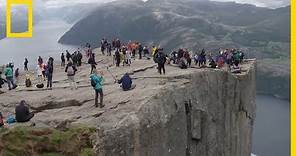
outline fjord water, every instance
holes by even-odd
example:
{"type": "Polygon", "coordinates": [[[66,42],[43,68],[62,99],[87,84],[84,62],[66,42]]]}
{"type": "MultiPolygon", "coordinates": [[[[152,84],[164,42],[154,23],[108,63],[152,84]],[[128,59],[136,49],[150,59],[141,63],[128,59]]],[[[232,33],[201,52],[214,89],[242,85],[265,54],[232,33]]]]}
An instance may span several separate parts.
{"type": "Polygon", "coordinates": [[[290,156],[290,102],[285,100],[281,100],[270,96],[257,95],[256,103],[257,105],[257,113],[254,130],[253,135],[253,152],[258,156],[290,156]]]}
{"type": "Polygon", "coordinates": [[[66,50],[72,51],[76,49],[76,46],[69,46],[58,44],[58,40],[71,26],[71,25],[59,20],[54,20],[50,21],[42,21],[34,26],[33,33],[33,38],[7,38],[0,40],[0,65],[6,64],[10,62],[14,62],[15,66],[22,67],[25,57],[27,57],[29,61],[29,67],[35,67],[37,63],[37,57],[42,56],[45,61],[51,56],[59,60],[60,54],[66,50]]]}
{"type": "MultiPolygon", "coordinates": [[[[257,104],[257,116],[254,129],[253,142],[253,152],[259,156],[289,156],[290,124],[290,120],[289,116],[290,112],[290,106],[289,101],[280,100],[269,96],[258,95],[256,100],[257,104]]],[[[29,61],[29,66],[34,69],[37,62],[37,58],[40,54],[46,60],[49,56],[53,56],[57,60],[59,60],[60,53],[68,49],[71,52],[77,48],[76,46],[69,46],[58,44],[57,41],[67,30],[71,28],[71,25],[61,21],[44,21],[34,26],[33,38],[19,39],[6,39],[0,40],[0,65],[13,61],[16,66],[22,67],[23,62],[25,57],[28,57],[29,61]]]]}

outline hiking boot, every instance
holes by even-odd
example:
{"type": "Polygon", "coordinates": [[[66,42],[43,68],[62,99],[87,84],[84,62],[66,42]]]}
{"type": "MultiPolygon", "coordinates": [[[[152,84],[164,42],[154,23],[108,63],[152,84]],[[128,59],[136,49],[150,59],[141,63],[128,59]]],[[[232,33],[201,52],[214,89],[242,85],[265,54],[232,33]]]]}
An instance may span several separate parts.
{"type": "Polygon", "coordinates": [[[102,108],[106,105],[101,104],[100,103],[100,108],[102,108]]]}

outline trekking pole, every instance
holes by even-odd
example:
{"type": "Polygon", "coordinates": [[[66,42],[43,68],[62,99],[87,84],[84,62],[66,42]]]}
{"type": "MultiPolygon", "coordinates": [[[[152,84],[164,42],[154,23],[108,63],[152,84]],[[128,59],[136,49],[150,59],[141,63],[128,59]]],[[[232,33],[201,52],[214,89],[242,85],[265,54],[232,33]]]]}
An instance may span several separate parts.
{"type": "Polygon", "coordinates": [[[107,67],[107,70],[110,74],[114,80],[116,83],[117,81],[117,80],[115,76],[113,75],[109,69],[109,67],[107,67]]]}

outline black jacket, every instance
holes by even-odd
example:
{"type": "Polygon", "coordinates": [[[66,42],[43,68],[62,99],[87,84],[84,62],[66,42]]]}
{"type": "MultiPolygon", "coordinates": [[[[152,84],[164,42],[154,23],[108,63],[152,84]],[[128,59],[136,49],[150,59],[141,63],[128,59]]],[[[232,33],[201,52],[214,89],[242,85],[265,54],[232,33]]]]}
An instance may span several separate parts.
{"type": "Polygon", "coordinates": [[[28,107],[27,107],[24,105],[20,105],[22,104],[18,105],[15,109],[16,117],[17,122],[23,122],[27,121],[30,115],[30,113],[28,107]]]}

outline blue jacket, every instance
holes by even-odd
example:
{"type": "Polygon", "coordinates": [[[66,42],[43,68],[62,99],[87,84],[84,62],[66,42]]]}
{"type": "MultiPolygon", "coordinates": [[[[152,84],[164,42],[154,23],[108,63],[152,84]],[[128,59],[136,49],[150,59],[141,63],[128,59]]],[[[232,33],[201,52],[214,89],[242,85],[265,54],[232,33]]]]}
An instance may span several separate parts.
{"type": "Polygon", "coordinates": [[[128,74],[126,74],[117,82],[120,84],[122,84],[122,87],[124,91],[126,91],[130,89],[132,84],[132,80],[128,74]]]}
{"type": "Polygon", "coordinates": [[[92,74],[90,77],[91,81],[95,81],[96,82],[96,86],[94,88],[95,90],[99,90],[102,89],[102,85],[103,77],[95,74],[92,74]]]}

